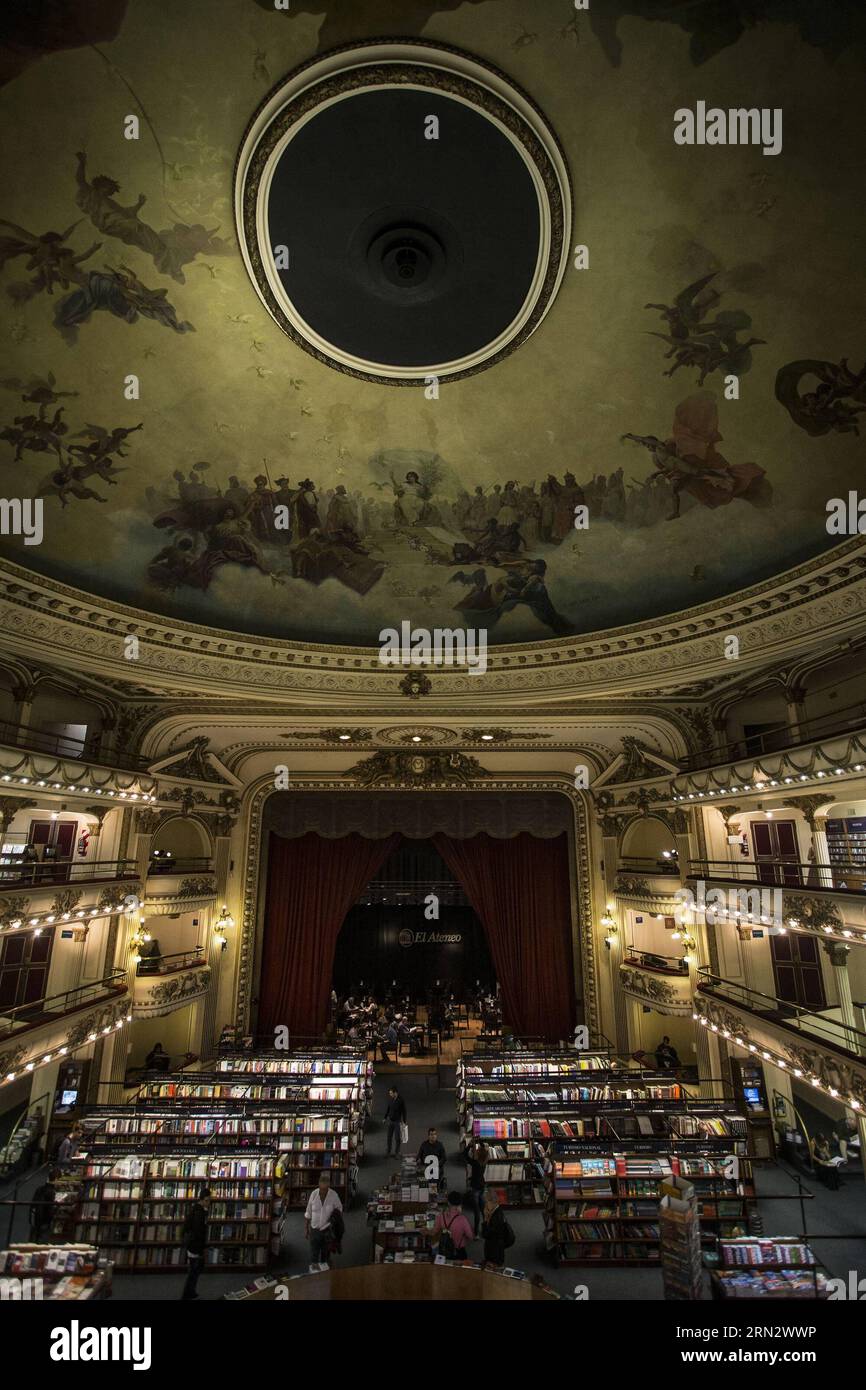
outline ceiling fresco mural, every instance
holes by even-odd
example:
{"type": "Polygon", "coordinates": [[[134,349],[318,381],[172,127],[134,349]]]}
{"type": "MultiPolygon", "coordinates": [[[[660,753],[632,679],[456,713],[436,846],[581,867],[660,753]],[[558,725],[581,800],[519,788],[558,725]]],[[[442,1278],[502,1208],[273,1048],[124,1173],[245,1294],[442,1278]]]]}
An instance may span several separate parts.
{"type": "MultiPolygon", "coordinates": [[[[0,485],[3,497],[42,500],[42,535],[0,537],[5,557],[63,582],[171,619],[307,642],[376,645],[381,630],[409,622],[486,628],[490,643],[533,641],[605,629],[715,601],[828,550],[827,503],[857,485],[864,461],[858,422],[866,407],[862,290],[863,12],[841,1],[814,9],[789,0],[764,4],[595,3],[583,14],[568,0],[334,4],[293,0],[287,11],[263,0],[109,0],[9,7],[0,50],[0,115],[7,128],[0,207],[0,485]],[[446,45],[473,55],[519,85],[550,123],[570,175],[571,241],[567,269],[535,331],[482,371],[427,388],[347,374],[282,331],[252,284],[235,219],[235,163],[254,114],[286,74],[339,46],[384,36],[446,45]],[[721,107],[780,111],[779,147],[675,142],[675,111],[721,107]]],[[[337,121],[308,184],[337,210],[359,164],[359,123],[337,121]]],[[[437,273],[438,237],[414,244],[384,249],[383,277],[437,273]]],[[[375,109],[365,115],[364,138],[397,177],[401,102],[377,133],[375,109]]],[[[439,179],[471,186],[472,136],[448,146],[445,123],[439,179]]],[[[507,287],[509,256],[490,254],[491,295],[507,287]]],[[[528,220],[490,175],[498,206],[528,220]]],[[[514,247],[533,250],[542,236],[534,226],[514,247]]]]}

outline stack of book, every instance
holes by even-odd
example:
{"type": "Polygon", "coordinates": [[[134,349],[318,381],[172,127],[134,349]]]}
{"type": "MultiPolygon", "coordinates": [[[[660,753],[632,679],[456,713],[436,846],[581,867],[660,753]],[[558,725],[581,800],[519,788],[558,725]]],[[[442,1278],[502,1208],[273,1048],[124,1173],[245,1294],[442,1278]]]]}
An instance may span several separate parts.
{"type": "Polygon", "coordinates": [[[95,1246],[80,1244],[46,1245],[24,1243],[11,1245],[0,1251],[0,1272],[5,1280],[6,1298],[42,1301],[78,1301],[101,1299],[110,1297],[112,1268],[95,1246]]]}

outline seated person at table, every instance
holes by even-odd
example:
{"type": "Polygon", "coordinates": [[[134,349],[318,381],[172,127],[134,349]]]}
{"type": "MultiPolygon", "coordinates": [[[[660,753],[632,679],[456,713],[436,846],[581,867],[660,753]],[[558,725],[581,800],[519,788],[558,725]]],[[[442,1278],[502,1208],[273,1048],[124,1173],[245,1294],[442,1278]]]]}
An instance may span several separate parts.
{"type": "Polygon", "coordinates": [[[147,1070],[151,1070],[168,1071],[170,1064],[170,1056],[163,1048],[161,1042],[156,1042],[154,1046],[148,1054],[145,1060],[145,1066],[147,1070]]]}
{"type": "Polygon", "coordinates": [[[828,1141],[823,1133],[817,1132],[810,1144],[813,1163],[817,1175],[832,1190],[837,1190],[840,1185],[839,1169],[846,1161],[840,1156],[833,1158],[828,1141]]]}
{"type": "Polygon", "coordinates": [[[379,1046],[381,1051],[382,1059],[387,1062],[392,1060],[392,1055],[396,1056],[398,1041],[398,1034],[392,1021],[388,1026],[384,1033],[379,1036],[379,1046]]]}

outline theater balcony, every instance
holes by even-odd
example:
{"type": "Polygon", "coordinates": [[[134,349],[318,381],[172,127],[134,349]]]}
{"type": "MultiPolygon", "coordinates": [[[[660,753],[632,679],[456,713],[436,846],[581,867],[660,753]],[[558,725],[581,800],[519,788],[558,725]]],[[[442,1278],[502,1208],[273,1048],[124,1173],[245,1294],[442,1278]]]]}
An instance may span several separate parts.
{"type": "Polygon", "coordinates": [[[154,777],[148,774],[148,761],[132,753],[105,749],[100,738],[80,739],[66,733],[56,734],[32,726],[0,721],[0,791],[4,782],[10,788],[105,797],[110,801],[142,803],[156,800],[157,783],[154,777]]]}
{"type": "Polygon", "coordinates": [[[652,857],[619,856],[614,886],[617,898],[623,905],[642,908],[650,912],[673,912],[678,905],[676,895],[682,886],[679,861],[676,851],[667,849],[652,857]]]}
{"type": "Polygon", "coordinates": [[[693,1011],[692,992],[687,961],[680,957],[660,955],[629,946],[624,960],[619,967],[619,980],[622,991],[660,1014],[687,1015],[693,1011]]]}
{"type": "Polygon", "coordinates": [[[698,971],[699,983],[694,998],[694,1020],[720,1036],[729,1046],[751,1054],[790,1073],[794,1077],[861,1113],[866,1109],[866,1033],[842,1019],[839,1007],[813,1011],[724,978],[705,967],[698,971]]]}
{"type": "Polygon", "coordinates": [[[866,772],[866,703],[861,702],[813,719],[781,722],[745,736],[722,741],[713,748],[678,759],[679,773],[672,781],[673,801],[694,804],[756,791],[793,789],[823,791],[828,782],[840,784],[866,772]]]}
{"type": "Polygon", "coordinates": [[[182,858],[169,855],[151,857],[147,873],[143,908],[147,915],[170,915],[209,905],[214,902],[216,894],[213,859],[205,856],[182,858]]]}
{"type": "Polygon", "coordinates": [[[83,930],[95,919],[105,919],[138,908],[142,886],[133,860],[87,860],[70,863],[53,863],[7,866],[0,867],[0,948],[5,937],[20,932],[58,930],[83,930]]]}
{"type": "Polygon", "coordinates": [[[4,1007],[0,1017],[0,1085],[14,1081],[17,1077],[59,1057],[64,1057],[125,1025],[132,1017],[126,971],[115,970],[96,980],[87,982],[65,991],[29,1001],[11,1008],[4,1007]]]}
{"type": "Polygon", "coordinates": [[[689,860],[686,878],[689,885],[700,882],[735,890],[733,900],[748,904],[742,914],[769,915],[769,905],[780,900],[773,894],[776,889],[782,897],[789,890],[801,889],[820,897],[835,896],[854,905],[866,902],[866,881],[863,864],[841,862],[827,863],[804,862],[781,857],[739,861],[704,859],[689,860]]]}
{"type": "Polygon", "coordinates": [[[213,975],[206,961],[203,946],[193,950],[139,960],[133,988],[133,1017],[138,1018],[158,1017],[172,1013],[207,993],[213,975]]]}

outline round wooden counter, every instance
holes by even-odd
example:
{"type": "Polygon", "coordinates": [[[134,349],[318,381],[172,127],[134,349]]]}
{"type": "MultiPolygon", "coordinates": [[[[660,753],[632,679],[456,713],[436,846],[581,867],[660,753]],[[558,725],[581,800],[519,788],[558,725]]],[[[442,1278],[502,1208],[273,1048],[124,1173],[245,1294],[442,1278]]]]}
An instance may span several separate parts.
{"type": "Polygon", "coordinates": [[[256,1301],[320,1301],[335,1300],[368,1301],[455,1300],[459,1301],[526,1300],[559,1301],[559,1296],[551,1290],[533,1284],[527,1279],[516,1279],[474,1266],[382,1263],[318,1272],[280,1282],[249,1296],[256,1301]]]}

